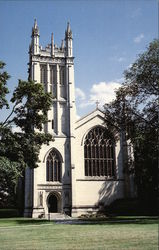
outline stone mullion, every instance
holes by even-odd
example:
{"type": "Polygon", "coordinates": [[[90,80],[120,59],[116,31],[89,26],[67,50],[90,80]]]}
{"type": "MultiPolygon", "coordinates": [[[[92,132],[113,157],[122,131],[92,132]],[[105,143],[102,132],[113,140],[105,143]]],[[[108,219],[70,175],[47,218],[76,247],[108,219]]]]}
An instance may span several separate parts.
{"type": "MultiPolygon", "coordinates": [[[[59,84],[60,86],[59,82],[60,78],[59,80],[59,66],[57,63],[56,70],[56,82],[57,86],[56,84],[57,88],[57,101],[56,105],[57,103],[56,109],[57,107],[57,111],[60,110],[60,106],[59,102],[60,96],[60,88],[59,84]]],[[[58,111],[57,113],[57,134],[61,133],[60,119],[60,115],[58,111]]]]}
{"type": "Polygon", "coordinates": [[[88,161],[89,153],[89,146],[87,145],[85,145],[85,150],[86,154],[85,161],[85,176],[87,172],[87,176],[89,176],[89,159],[88,161]],[[87,164],[86,165],[86,163],[87,163],[87,164]],[[86,168],[87,168],[87,169],[86,170],[86,168]]]}
{"type": "Polygon", "coordinates": [[[57,160],[57,181],[59,181],[59,160],[57,160]]]}
{"type": "Polygon", "coordinates": [[[98,163],[99,171],[99,176],[101,176],[101,168],[100,163],[100,159],[98,159],[98,163]]]}
{"type": "Polygon", "coordinates": [[[89,163],[90,175],[91,177],[92,169],[92,161],[91,156],[92,156],[91,143],[90,144],[89,148],[90,146],[90,157],[89,155],[90,162],[89,163]]]}
{"type": "Polygon", "coordinates": [[[56,159],[54,159],[53,170],[54,171],[53,176],[53,181],[56,182],[56,159]]]}
{"type": "Polygon", "coordinates": [[[96,161],[97,157],[96,150],[96,145],[94,145],[94,152],[95,156],[94,154],[95,158],[95,162],[94,160],[95,166],[95,174],[97,177],[97,159],[96,161]]]}
{"type": "Polygon", "coordinates": [[[114,175],[113,171],[113,167],[114,163],[113,162],[115,158],[114,156],[114,152],[112,144],[111,145],[111,175],[113,176],[114,175]]]}
{"type": "Polygon", "coordinates": [[[46,163],[46,181],[50,180],[49,179],[49,174],[48,176],[49,172],[49,168],[48,161],[46,163]]]}
{"type": "Polygon", "coordinates": [[[112,175],[112,149],[109,141],[109,169],[110,167],[109,171],[111,177],[112,175]]]}
{"type": "Polygon", "coordinates": [[[51,161],[49,159],[49,164],[48,171],[49,169],[48,174],[48,179],[50,182],[51,178],[51,161]]]}
{"type": "Polygon", "coordinates": [[[56,182],[56,159],[54,159],[53,170],[54,171],[53,176],[53,181],[56,182]]]}
{"type": "Polygon", "coordinates": [[[104,176],[104,172],[103,163],[103,159],[100,159],[100,166],[101,176],[104,176]]]}
{"type": "Polygon", "coordinates": [[[110,161],[110,171],[111,173],[110,173],[112,177],[112,159],[110,161]]]}
{"type": "Polygon", "coordinates": [[[57,98],[57,81],[56,70],[56,66],[55,65],[51,67],[52,69],[52,82],[51,80],[52,84],[52,93],[54,98],[57,98]]]}
{"type": "Polygon", "coordinates": [[[52,159],[52,180],[54,183],[54,159],[52,159]]]}
{"type": "Polygon", "coordinates": [[[58,171],[57,177],[57,179],[60,183],[61,174],[60,176],[61,166],[60,161],[58,159],[57,168],[57,173],[58,171]]]}
{"type": "Polygon", "coordinates": [[[48,159],[48,164],[47,169],[48,173],[48,177],[47,181],[50,181],[50,173],[49,175],[50,171],[50,161],[48,159]]]}
{"type": "Polygon", "coordinates": [[[85,159],[84,161],[85,165],[85,176],[88,176],[88,160],[85,159]]]}
{"type": "Polygon", "coordinates": [[[105,176],[105,161],[104,163],[105,155],[105,146],[106,145],[102,144],[102,150],[103,154],[102,161],[102,166],[103,176],[105,176]]]}
{"type": "MultiPolygon", "coordinates": [[[[85,159],[85,164],[87,161],[87,173],[89,177],[89,160],[87,159],[85,159]]],[[[86,169],[85,172],[86,174],[86,169]]],[[[86,164],[85,165],[86,167],[86,164]]]]}
{"type": "Polygon", "coordinates": [[[50,66],[50,88],[52,95],[54,94],[53,91],[53,68],[54,67],[50,66]]]}
{"type": "Polygon", "coordinates": [[[47,62],[46,69],[46,82],[47,88],[47,92],[49,92],[50,76],[49,64],[47,62]]]}
{"type": "Polygon", "coordinates": [[[100,156],[101,158],[100,151],[100,140],[98,145],[99,157],[99,167],[100,177],[102,175],[101,166],[101,160],[100,156]]]}
{"type": "Polygon", "coordinates": [[[88,158],[87,162],[87,166],[88,176],[90,176],[90,169],[89,168],[90,164],[90,160],[88,158]]]}
{"type": "Polygon", "coordinates": [[[108,165],[109,167],[108,161],[108,157],[109,159],[108,154],[108,149],[107,142],[106,140],[105,145],[106,149],[105,147],[106,153],[106,175],[108,175],[108,165]]]}

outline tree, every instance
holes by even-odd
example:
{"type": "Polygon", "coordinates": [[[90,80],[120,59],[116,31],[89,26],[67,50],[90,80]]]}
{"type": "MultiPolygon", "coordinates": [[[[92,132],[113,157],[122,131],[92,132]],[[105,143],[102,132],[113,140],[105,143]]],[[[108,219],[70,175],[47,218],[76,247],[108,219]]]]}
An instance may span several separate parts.
{"type": "Polygon", "coordinates": [[[3,71],[5,64],[5,62],[4,64],[1,60],[0,63],[0,108],[1,110],[4,106],[8,107],[8,103],[6,98],[6,94],[10,93],[9,92],[9,91],[6,85],[7,83],[8,78],[9,80],[9,76],[7,72],[5,71],[3,71]]]}
{"type": "Polygon", "coordinates": [[[28,166],[32,168],[37,167],[39,151],[43,143],[47,144],[53,137],[47,133],[37,132],[42,130],[42,126],[48,121],[47,115],[47,111],[49,110],[52,103],[52,98],[50,93],[45,93],[42,84],[35,83],[32,81],[27,82],[19,80],[19,84],[15,91],[14,90],[13,96],[11,100],[14,104],[13,108],[15,116],[11,121],[6,120],[6,123],[14,122],[18,126],[19,126],[23,133],[15,133],[20,139],[19,141],[23,142],[23,149],[25,146],[25,150],[23,154],[25,162],[28,166]]]}
{"type": "MultiPolygon", "coordinates": [[[[5,201],[9,202],[13,200],[12,198],[15,191],[17,185],[18,177],[23,175],[25,167],[34,168],[38,166],[39,158],[39,154],[42,144],[48,144],[51,139],[52,141],[52,135],[42,132],[42,128],[44,123],[48,122],[47,116],[47,112],[50,108],[52,102],[52,98],[50,93],[45,93],[42,85],[38,83],[34,83],[33,81],[25,81],[19,80],[19,83],[12,96],[11,101],[13,103],[13,107],[9,115],[3,123],[0,123],[0,178],[0,204],[3,205],[5,201]],[[12,125],[16,125],[20,130],[20,132],[14,132],[10,129],[12,125]]],[[[4,107],[7,103],[5,96],[8,91],[4,91],[3,96],[3,105],[0,107],[4,107]]],[[[3,75],[7,76],[7,73],[3,74],[3,75]]],[[[2,82],[1,86],[4,85],[2,82]]]]}
{"type": "MultiPolygon", "coordinates": [[[[143,201],[151,200],[151,202],[156,202],[158,188],[157,179],[158,174],[157,169],[158,136],[158,121],[159,107],[158,103],[159,89],[159,40],[154,40],[143,54],[140,54],[138,58],[129,69],[124,72],[125,80],[122,86],[116,92],[116,99],[111,103],[105,106],[105,115],[108,122],[108,126],[115,131],[125,131],[126,139],[131,140],[134,150],[134,169],[139,198],[143,201]]],[[[127,172],[131,172],[132,170],[127,162],[127,172]]]]}
{"type": "Polygon", "coordinates": [[[16,189],[18,181],[19,178],[22,177],[22,167],[20,163],[19,162],[15,162],[10,160],[6,157],[4,157],[0,156],[0,207],[7,207],[13,206],[15,205],[16,197],[16,189]]]}

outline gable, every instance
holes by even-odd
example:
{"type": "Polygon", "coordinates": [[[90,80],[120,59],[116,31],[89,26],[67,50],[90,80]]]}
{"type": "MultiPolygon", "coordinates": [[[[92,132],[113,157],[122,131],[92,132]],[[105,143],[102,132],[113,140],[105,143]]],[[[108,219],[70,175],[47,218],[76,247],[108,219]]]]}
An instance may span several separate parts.
{"type": "Polygon", "coordinates": [[[105,121],[105,116],[103,112],[101,110],[97,109],[87,115],[81,118],[77,121],[76,120],[75,126],[75,130],[79,130],[82,126],[83,128],[86,127],[90,127],[99,125],[103,125],[104,127],[105,121]]]}

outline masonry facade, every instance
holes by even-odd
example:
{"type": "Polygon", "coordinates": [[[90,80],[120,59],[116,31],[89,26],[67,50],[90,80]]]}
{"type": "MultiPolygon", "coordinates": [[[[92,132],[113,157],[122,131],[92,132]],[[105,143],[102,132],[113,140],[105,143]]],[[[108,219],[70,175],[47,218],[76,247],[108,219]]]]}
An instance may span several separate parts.
{"type": "Polygon", "coordinates": [[[124,197],[125,178],[123,172],[123,163],[122,136],[117,143],[111,138],[108,130],[107,130],[103,112],[97,108],[86,116],[76,121],[76,116],[74,76],[73,39],[69,22],[65,34],[65,38],[61,43],[59,48],[54,42],[54,37],[52,33],[51,38],[51,42],[44,50],[39,44],[39,30],[36,20],[32,29],[32,37],[31,44],[29,48],[29,76],[33,81],[43,83],[46,92],[52,92],[52,107],[48,112],[49,122],[43,126],[43,130],[52,134],[55,140],[48,145],[43,145],[40,152],[40,160],[39,167],[35,169],[27,169],[25,175],[25,206],[24,215],[31,217],[48,217],[49,214],[68,214],[72,216],[78,216],[85,213],[98,211],[101,206],[109,205],[114,200],[124,197]]]}

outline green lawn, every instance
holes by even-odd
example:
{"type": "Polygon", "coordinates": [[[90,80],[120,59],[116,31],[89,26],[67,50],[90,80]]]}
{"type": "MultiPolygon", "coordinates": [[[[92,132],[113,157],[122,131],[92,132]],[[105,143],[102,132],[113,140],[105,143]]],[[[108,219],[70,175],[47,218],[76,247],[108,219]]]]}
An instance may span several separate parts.
{"type": "Polygon", "coordinates": [[[85,224],[70,225],[68,224],[54,224],[56,223],[42,220],[36,220],[20,218],[10,219],[0,219],[0,249],[5,250],[22,249],[33,250],[57,249],[61,250],[92,249],[96,250],[101,249],[126,249],[137,250],[141,249],[148,250],[154,250],[158,249],[158,223],[156,218],[139,218],[135,217],[131,218],[122,217],[103,221],[89,221],[85,224]]]}

